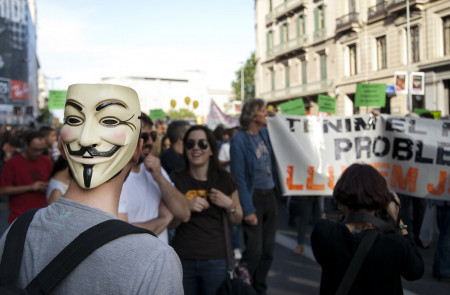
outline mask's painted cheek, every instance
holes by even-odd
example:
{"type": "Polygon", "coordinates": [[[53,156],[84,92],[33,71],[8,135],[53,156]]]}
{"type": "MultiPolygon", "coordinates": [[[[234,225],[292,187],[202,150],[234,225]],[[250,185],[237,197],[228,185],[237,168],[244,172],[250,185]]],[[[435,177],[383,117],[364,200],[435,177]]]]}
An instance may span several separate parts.
{"type": "Polygon", "coordinates": [[[115,128],[107,128],[104,131],[102,138],[107,142],[111,144],[116,145],[123,146],[127,144],[127,138],[132,136],[128,136],[127,131],[122,127],[119,127],[115,128]]]}
{"type": "Polygon", "coordinates": [[[74,130],[71,130],[73,129],[66,126],[61,129],[61,138],[64,142],[71,141],[75,134],[74,135],[74,130]]]}

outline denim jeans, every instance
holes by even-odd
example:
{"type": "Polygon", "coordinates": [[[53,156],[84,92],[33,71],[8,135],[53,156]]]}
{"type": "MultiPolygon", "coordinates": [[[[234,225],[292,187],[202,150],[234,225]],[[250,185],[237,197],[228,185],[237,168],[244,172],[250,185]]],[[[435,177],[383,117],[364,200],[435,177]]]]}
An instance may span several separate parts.
{"type": "Polygon", "coordinates": [[[227,278],[227,264],[226,259],[210,259],[206,260],[185,259],[181,259],[181,262],[183,270],[183,284],[185,295],[214,295],[220,286],[224,283],[227,278]]]}
{"type": "Polygon", "coordinates": [[[266,278],[273,261],[273,255],[275,243],[275,237],[277,226],[277,204],[274,190],[255,190],[253,196],[253,203],[256,209],[255,213],[258,219],[258,224],[255,226],[250,226],[245,223],[242,224],[244,234],[245,250],[241,261],[247,264],[253,287],[258,294],[265,294],[267,289],[266,278]]]}
{"type": "Polygon", "coordinates": [[[437,210],[437,221],[438,227],[440,232],[436,248],[434,264],[434,273],[436,277],[441,278],[450,278],[450,205],[445,206],[436,206],[437,210]]]}

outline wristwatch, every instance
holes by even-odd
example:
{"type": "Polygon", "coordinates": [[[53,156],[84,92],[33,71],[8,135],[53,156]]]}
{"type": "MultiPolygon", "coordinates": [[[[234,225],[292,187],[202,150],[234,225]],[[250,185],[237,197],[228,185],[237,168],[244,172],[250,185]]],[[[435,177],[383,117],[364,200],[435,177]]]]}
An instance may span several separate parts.
{"type": "Polygon", "coordinates": [[[232,209],[227,212],[230,214],[234,214],[236,211],[236,207],[233,207],[232,209]]]}

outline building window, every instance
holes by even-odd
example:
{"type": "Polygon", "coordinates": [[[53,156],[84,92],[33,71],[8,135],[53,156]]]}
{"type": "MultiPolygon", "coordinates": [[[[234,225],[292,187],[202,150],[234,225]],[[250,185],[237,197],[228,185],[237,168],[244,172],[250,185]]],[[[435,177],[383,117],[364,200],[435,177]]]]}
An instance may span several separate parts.
{"type": "Polygon", "coordinates": [[[356,44],[353,44],[348,46],[349,52],[349,72],[350,76],[356,75],[357,73],[357,57],[356,44]]]}
{"type": "Polygon", "coordinates": [[[307,63],[305,59],[304,59],[302,60],[301,61],[302,78],[302,84],[307,84],[307,63]]]}
{"type": "Polygon", "coordinates": [[[443,31],[444,49],[444,55],[450,55],[450,16],[448,16],[443,19],[443,31]]]}
{"type": "Polygon", "coordinates": [[[272,12],[273,7],[272,4],[272,0],[269,0],[269,12],[272,12]]]}
{"type": "Polygon", "coordinates": [[[381,36],[383,37],[376,38],[377,54],[377,70],[386,69],[387,67],[387,60],[386,41],[386,36],[381,36]]]}
{"type": "Polygon", "coordinates": [[[299,37],[304,36],[306,32],[305,21],[305,17],[302,13],[297,19],[297,37],[299,37]]]}
{"type": "Polygon", "coordinates": [[[273,31],[271,30],[267,32],[267,51],[271,52],[273,48],[273,31]]]}
{"type": "Polygon", "coordinates": [[[411,60],[414,64],[414,62],[418,62],[420,59],[420,54],[419,45],[420,47],[419,40],[419,27],[417,26],[415,26],[410,28],[411,40],[411,60]]]}
{"type": "Polygon", "coordinates": [[[286,63],[285,66],[285,82],[286,88],[289,88],[290,86],[290,68],[288,63],[286,63]]]}
{"type": "Polygon", "coordinates": [[[327,78],[327,72],[326,57],[325,52],[323,52],[319,54],[320,58],[320,76],[321,80],[326,80],[327,78]]]}
{"type": "Polygon", "coordinates": [[[315,27],[316,31],[319,31],[325,28],[325,15],[324,6],[323,4],[316,7],[315,12],[315,27]]]}
{"type": "Polygon", "coordinates": [[[288,28],[287,23],[285,23],[280,26],[280,44],[284,44],[283,43],[288,41],[288,28]]]}

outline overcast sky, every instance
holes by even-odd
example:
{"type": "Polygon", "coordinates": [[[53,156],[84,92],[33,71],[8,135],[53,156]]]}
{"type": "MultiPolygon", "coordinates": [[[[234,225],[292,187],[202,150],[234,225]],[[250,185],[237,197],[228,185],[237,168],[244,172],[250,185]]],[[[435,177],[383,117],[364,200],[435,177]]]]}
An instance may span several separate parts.
{"type": "MultiPolygon", "coordinates": [[[[103,0],[65,0],[61,1],[47,0],[37,0],[37,38],[38,56],[42,72],[49,77],[61,77],[53,80],[54,89],[65,90],[69,84],[84,82],[89,83],[98,82],[100,77],[115,76],[177,77],[187,70],[197,70],[206,71],[210,88],[228,88],[235,77],[234,73],[240,66],[240,62],[248,58],[255,47],[254,0],[196,0],[192,1],[180,0],[131,0],[127,1],[103,0]]],[[[47,79],[49,87],[52,87],[52,79],[47,79]]]]}

